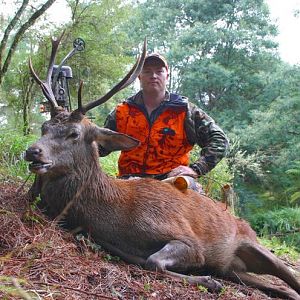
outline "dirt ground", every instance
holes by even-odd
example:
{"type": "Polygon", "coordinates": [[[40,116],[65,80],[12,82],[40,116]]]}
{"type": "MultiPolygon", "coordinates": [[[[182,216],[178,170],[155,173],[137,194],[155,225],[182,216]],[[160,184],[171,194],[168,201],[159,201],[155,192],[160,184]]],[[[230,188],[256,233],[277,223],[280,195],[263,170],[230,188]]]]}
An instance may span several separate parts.
{"type": "Polygon", "coordinates": [[[264,294],[254,289],[241,285],[219,280],[225,286],[220,294],[206,292],[202,287],[193,286],[174,278],[158,273],[146,271],[137,266],[129,265],[110,255],[84,238],[77,239],[69,233],[62,230],[53,222],[48,221],[39,211],[30,209],[26,196],[27,186],[22,187],[22,182],[17,183],[8,180],[0,182],[0,295],[0,299],[117,299],[135,299],[139,300],[152,299],[170,299],[174,300],[203,299],[249,299],[253,300],[270,299],[264,294]]]}

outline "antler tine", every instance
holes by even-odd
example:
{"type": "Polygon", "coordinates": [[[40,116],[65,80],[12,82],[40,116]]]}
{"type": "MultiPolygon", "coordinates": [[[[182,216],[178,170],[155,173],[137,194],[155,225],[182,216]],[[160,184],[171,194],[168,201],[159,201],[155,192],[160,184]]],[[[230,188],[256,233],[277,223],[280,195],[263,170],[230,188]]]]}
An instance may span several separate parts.
{"type": "Polygon", "coordinates": [[[52,105],[54,108],[58,107],[55,97],[51,88],[51,84],[49,87],[48,83],[43,82],[37,75],[33,68],[31,58],[29,58],[29,67],[31,75],[41,88],[43,93],[47,100],[49,100],[52,105]]]}
{"type": "Polygon", "coordinates": [[[52,37],[51,41],[52,43],[52,47],[50,59],[47,73],[46,82],[51,88],[51,76],[52,76],[55,59],[57,53],[58,47],[61,41],[63,36],[64,36],[65,30],[64,30],[58,39],[54,40],[52,37]]]}
{"type": "Polygon", "coordinates": [[[115,94],[129,85],[137,78],[141,71],[142,70],[146,55],[146,39],[145,39],[142,53],[137,60],[135,64],[125,77],[117,84],[106,94],[100,98],[89,103],[85,106],[82,106],[80,110],[80,108],[77,109],[83,114],[84,114],[88,111],[97,106],[104,103],[111,98],[115,94]]]}
{"type": "Polygon", "coordinates": [[[37,83],[38,83],[41,87],[43,83],[39,78],[33,68],[32,63],[31,57],[30,57],[28,62],[30,71],[32,76],[37,83]]]}
{"type": "Polygon", "coordinates": [[[81,111],[82,109],[82,94],[83,82],[81,79],[78,91],[78,110],[81,111]]]}
{"type": "Polygon", "coordinates": [[[55,59],[58,47],[62,38],[64,34],[64,31],[57,40],[52,39],[52,47],[49,65],[48,68],[46,80],[45,82],[40,79],[34,70],[32,64],[31,57],[29,60],[29,67],[31,74],[34,79],[40,86],[45,97],[49,100],[53,107],[54,108],[58,108],[58,105],[52,90],[51,83],[51,78],[53,70],[54,64],[55,59]]]}

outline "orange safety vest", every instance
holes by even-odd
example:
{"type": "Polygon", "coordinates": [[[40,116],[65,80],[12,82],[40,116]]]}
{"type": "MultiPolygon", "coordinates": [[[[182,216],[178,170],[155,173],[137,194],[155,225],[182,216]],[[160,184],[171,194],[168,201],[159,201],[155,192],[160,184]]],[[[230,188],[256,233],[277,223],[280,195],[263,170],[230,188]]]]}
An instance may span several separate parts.
{"type": "Polygon", "coordinates": [[[189,163],[189,153],[193,146],[188,142],[184,126],[184,122],[186,115],[186,107],[167,107],[157,118],[151,125],[144,113],[138,106],[125,102],[118,105],[116,109],[116,119],[117,131],[131,136],[137,139],[141,142],[140,146],[128,151],[122,151],[118,161],[119,169],[119,176],[134,174],[139,174],[144,175],[149,174],[154,175],[168,173],[174,168],[183,165],[187,166],[189,163]]]}

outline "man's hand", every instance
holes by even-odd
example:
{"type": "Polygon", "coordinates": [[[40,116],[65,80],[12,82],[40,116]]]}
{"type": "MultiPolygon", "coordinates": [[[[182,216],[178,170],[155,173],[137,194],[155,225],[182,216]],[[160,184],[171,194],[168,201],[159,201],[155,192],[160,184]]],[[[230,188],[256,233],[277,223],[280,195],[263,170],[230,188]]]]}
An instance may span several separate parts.
{"type": "Polygon", "coordinates": [[[198,174],[192,169],[190,167],[181,165],[175,168],[170,172],[169,171],[168,177],[172,177],[182,175],[190,176],[195,178],[198,177],[198,174]]]}

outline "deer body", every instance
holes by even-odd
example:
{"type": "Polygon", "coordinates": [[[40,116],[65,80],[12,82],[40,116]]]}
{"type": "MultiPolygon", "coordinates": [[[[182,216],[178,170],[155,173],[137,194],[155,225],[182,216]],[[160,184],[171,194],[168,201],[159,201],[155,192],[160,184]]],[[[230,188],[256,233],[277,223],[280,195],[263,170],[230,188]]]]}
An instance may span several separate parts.
{"type": "MultiPolygon", "coordinates": [[[[95,144],[90,144],[88,150],[79,149],[69,150],[75,153],[85,153],[82,157],[72,159],[78,164],[77,169],[62,175],[59,169],[59,176],[53,176],[51,172],[41,175],[42,180],[41,196],[46,207],[46,212],[52,218],[58,217],[68,203],[74,201],[68,210],[64,220],[72,227],[79,226],[83,227],[86,232],[90,232],[96,240],[102,240],[128,248],[128,253],[146,258],[158,250],[156,249],[170,240],[197,239],[197,235],[205,233],[205,245],[213,244],[221,238],[228,244],[232,244],[236,235],[243,231],[245,226],[250,233],[252,230],[243,222],[236,222],[235,218],[228,213],[221,203],[215,202],[190,190],[183,193],[176,189],[170,184],[151,179],[125,180],[114,179],[107,176],[102,172],[98,162],[97,148],[95,144]],[[153,252],[148,246],[153,245],[153,252]],[[131,240],[133,245],[128,245],[131,240]]],[[[45,148],[37,143],[33,147],[45,148]]],[[[62,149],[58,149],[54,148],[62,154],[62,149]]],[[[60,169],[68,170],[65,166],[60,169]]],[[[251,236],[255,239],[254,231],[251,236]]],[[[42,137],[40,143],[44,142],[42,137]]],[[[69,164],[65,159],[65,164],[69,164]]],[[[224,254],[224,249],[220,250],[224,254]]]]}
{"type": "MultiPolygon", "coordinates": [[[[41,196],[44,211],[50,218],[63,220],[66,226],[72,229],[79,228],[91,235],[93,239],[113,254],[119,256],[127,262],[138,264],[150,270],[156,270],[185,279],[189,282],[200,284],[214,291],[220,290],[221,285],[206,274],[214,274],[255,287],[273,296],[289,299],[300,300],[300,283],[286,265],[268,250],[258,244],[255,233],[246,222],[231,215],[222,204],[191,190],[182,193],[170,184],[151,179],[121,180],[109,177],[102,172],[99,164],[98,145],[110,150],[128,150],[139,145],[138,141],[126,135],[98,127],[90,122],[84,115],[86,111],[104,102],[119,90],[131,83],[138,75],[143,63],[143,59],[139,60],[125,78],[103,97],[82,107],[81,96],[79,92],[79,108],[71,113],[61,111],[52,93],[50,81],[55,54],[59,41],[53,41],[53,48],[46,82],[41,81],[30,66],[31,73],[52,105],[52,113],[51,120],[44,123],[42,127],[42,137],[26,151],[25,159],[31,162],[30,170],[38,175],[39,183],[38,191],[41,196]],[[280,286],[265,282],[249,273],[274,275],[284,281],[291,287],[280,286]],[[191,271],[197,271],[199,276],[184,275],[191,271]]],[[[141,57],[145,57],[145,48],[141,57]]]]}
{"type": "MultiPolygon", "coordinates": [[[[185,193],[181,193],[169,184],[150,179],[128,180],[113,180],[103,174],[90,176],[93,182],[88,182],[83,178],[77,182],[80,190],[81,181],[88,189],[82,189],[79,196],[70,207],[65,218],[67,223],[82,227],[85,232],[89,232],[95,240],[108,242],[119,247],[129,254],[139,256],[145,259],[158,250],[170,240],[181,240],[187,242],[204,243],[208,254],[206,262],[210,260],[210,253],[214,253],[213,259],[209,264],[212,268],[216,263],[215,257],[221,257],[216,264],[226,268],[228,257],[222,258],[227,251],[230,257],[234,251],[233,246],[237,237],[247,240],[256,240],[254,233],[246,223],[238,220],[231,216],[222,205],[217,203],[206,197],[189,190],[185,193]],[[249,233],[250,237],[242,233],[249,233]],[[102,185],[106,190],[101,190],[102,185]]],[[[71,175],[60,187],[56,182],[50,182],[46,180],[41,192],[43,201],[48,203],[49,208],[55,203],[55,199],[62,199],[61,190],[67,198],[60,202],[65,205],[56,206],[57,211],[50,214],[53,219],[60,214],[69,201],[73,201],[69,196],[77,193],[72,189],[75,184],[71,175]],[[55,192],[48,186],[55,187],[55,192]],[[72,182],[71,189],[69,182],[72,182]]]]}

